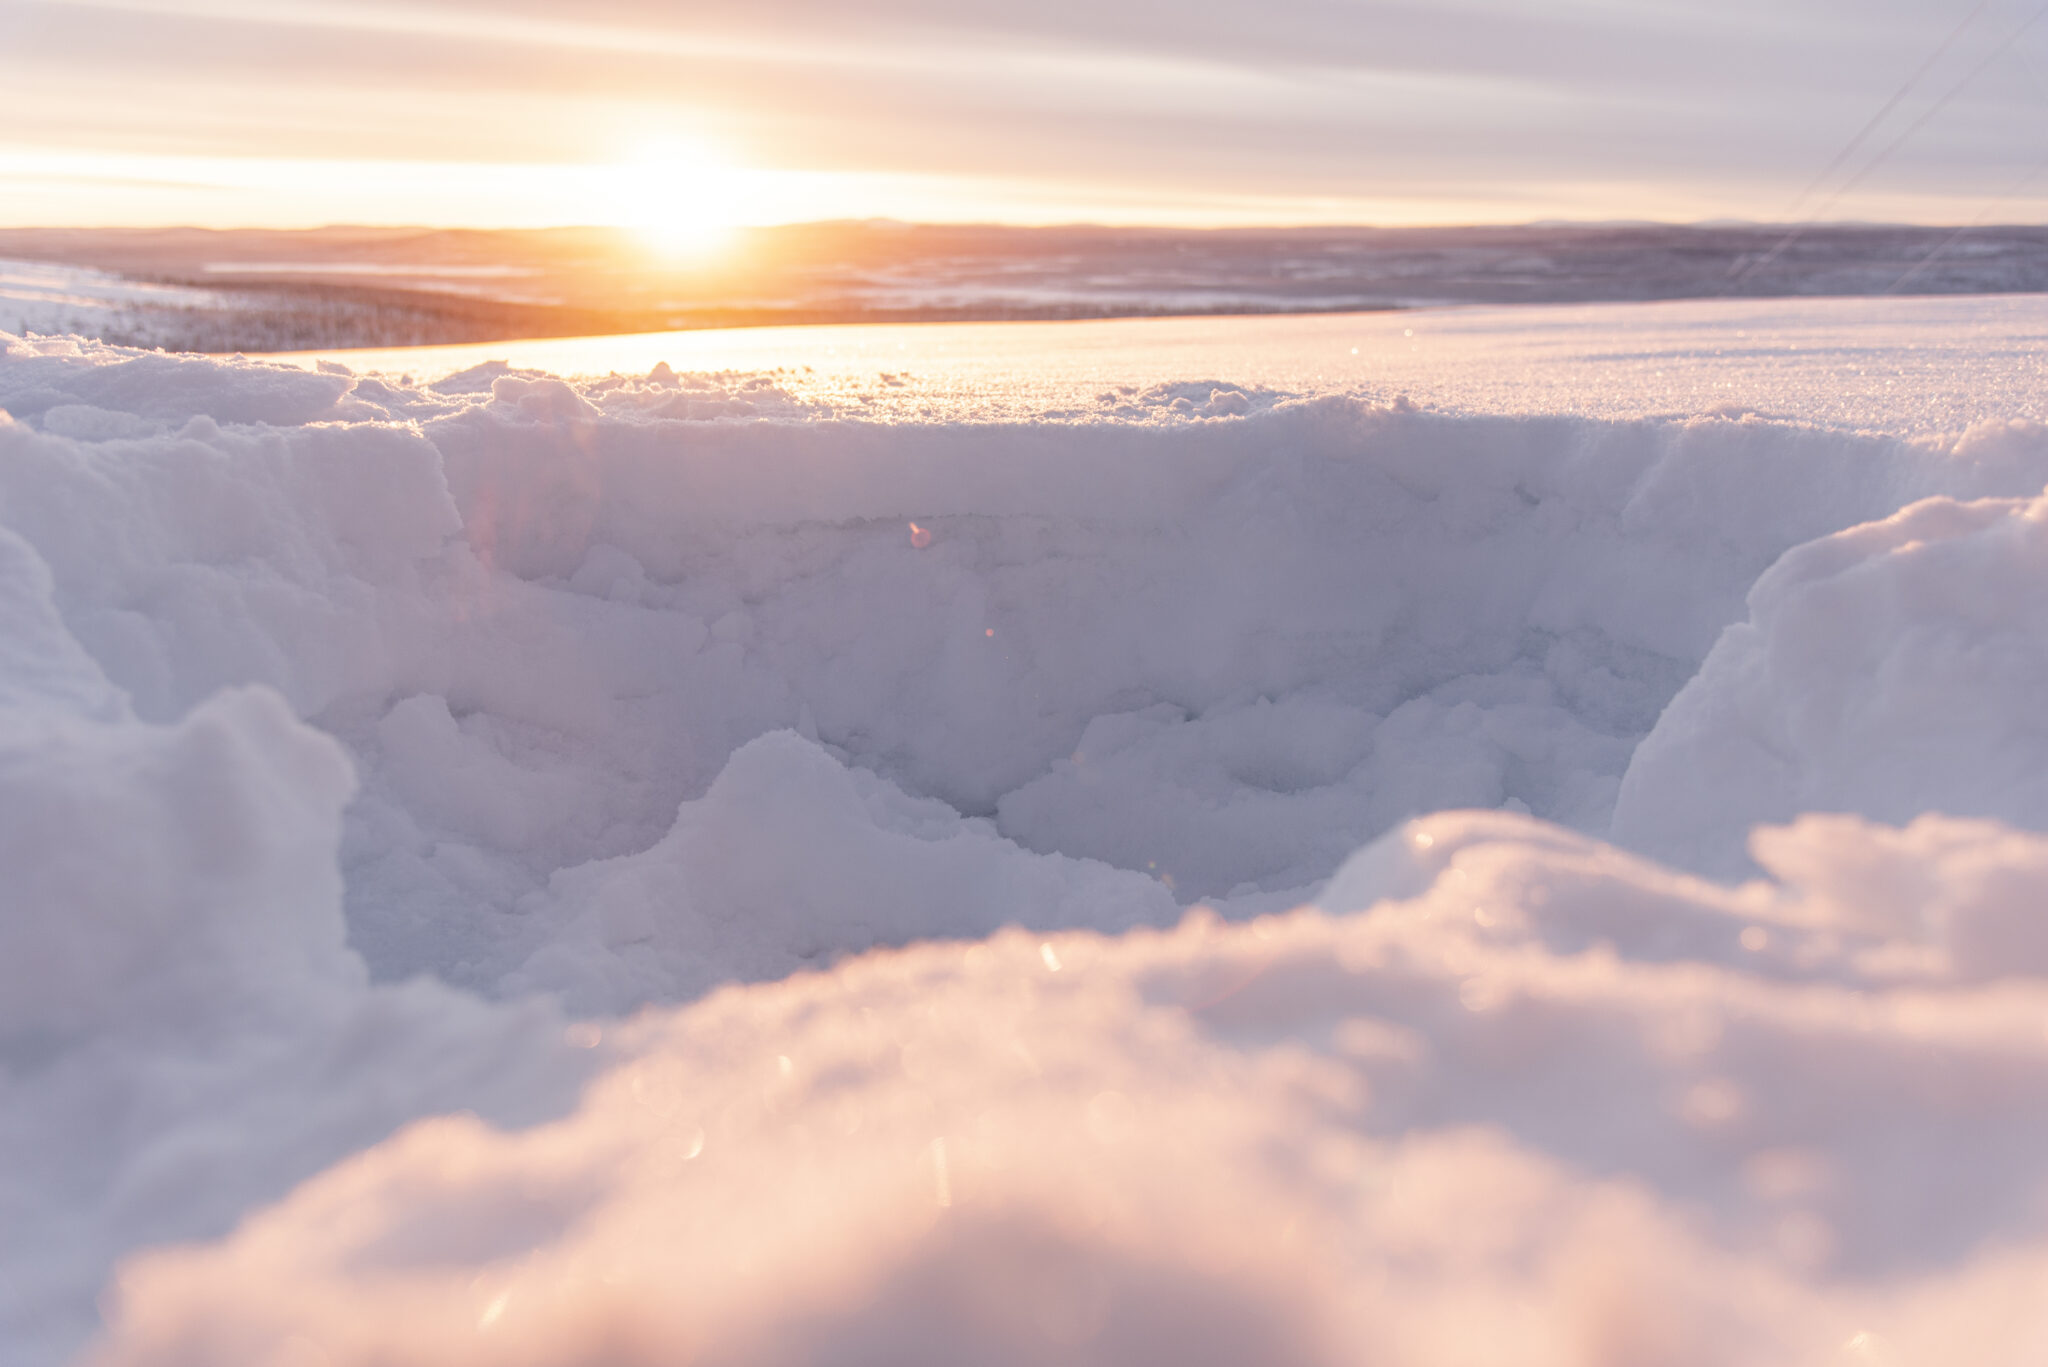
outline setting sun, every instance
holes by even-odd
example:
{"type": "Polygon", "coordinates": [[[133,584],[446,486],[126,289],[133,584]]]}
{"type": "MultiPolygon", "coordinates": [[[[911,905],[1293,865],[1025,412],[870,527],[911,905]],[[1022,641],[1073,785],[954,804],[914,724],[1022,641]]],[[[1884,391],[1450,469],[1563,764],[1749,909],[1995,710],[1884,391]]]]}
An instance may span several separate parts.
{"type": "Polygon", "coordinates": [[[599,222],[632,230],[654,256],[676,264],[713,255],[728,244],[738,223],[736,214],[741,198],[741,174],[712,148],[696,140],[668,137],[639,143],[623,160],[599,170],[599,222]]]}

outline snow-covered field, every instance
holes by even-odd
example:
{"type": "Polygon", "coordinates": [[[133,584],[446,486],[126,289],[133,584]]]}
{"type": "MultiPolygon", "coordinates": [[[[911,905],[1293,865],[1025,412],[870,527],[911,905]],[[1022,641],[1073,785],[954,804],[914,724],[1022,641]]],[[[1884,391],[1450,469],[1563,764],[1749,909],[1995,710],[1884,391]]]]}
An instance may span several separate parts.
{"type": "Polygon", "coordinates": [[[914,423],[1081,422],[1186,417],[1216,388],[1244,390],[1246,412],[1285,399],[1346,396],[1495,415],[1620,419],[1741,415],[1904,436],[1949,436],[1990,419],[2048,421],[2048,309],[2039,295],[1917,299],[1703,300],[1648,304],[1454,308],[1341,315],[1112,320],[1045,324],[750,328],[271,356],[307,368],[340,355],[352,367],[433,381],[495,360],[559,375],[646,375],[660,364],[680,373],[760,372],[810,415],[914,423]]]}
{"type": "Polygon", "coordinates": [[[432,353],[299,368],[0,336],[0,1362],[12,1364],[1480,1364],[2031,1363],[2048,1347],[2048,595],[2046,301],[1989,298],[703,335],[621,375],[578,380],[432,353]]]}
{"type": "Polygon", "coordinates": [[[223,314],[236,302],[212,291],[138,280],[107,271],[57,263],[0,259],[0,334],[73,333],[96,337],[116,337],[136,344],[157,345],[184,331],[193,317],[223,314]]]}

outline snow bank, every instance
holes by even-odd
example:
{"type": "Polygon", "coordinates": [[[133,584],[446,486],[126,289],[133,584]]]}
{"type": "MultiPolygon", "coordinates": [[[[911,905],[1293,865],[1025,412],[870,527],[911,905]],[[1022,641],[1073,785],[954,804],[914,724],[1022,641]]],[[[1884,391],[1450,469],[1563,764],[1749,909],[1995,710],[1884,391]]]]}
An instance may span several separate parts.
{"type": "Polygon", "coordinates": [[[221,690],[171,726],[143,724],[61,624],[46,567],[16,534],[0,531],[0,862],[6,889],[0,936],[0,1361],[53,1362],[92,1325],[92,1293],[113,1258],[140,1242],[224,1233],[243,1211],[424,1111],[471,1105],[508,1122],[530,1119],[567,1105],[581,1075],[554,1011],[540,1002],[495,1009],[432,983],[372,988],[360,957],[347,948],[338,857],[342,806],[354,788],[349,760],[333,740],[299,723],[271,688],[221,690]]]}
{"type": "Polygon", "coordinates": [[[84,1340],[107,1269],[133,1249],[234,1235],[131,1263],[104,1362],[949,1358],[1345,1361],[1759,1361],[1890,1342],[1912,1362],[2024,1342],[2045,1233],[2041,897],[2037,615],[2030,606],[2048,431],[1998,423],[1937,443],[1743,417],[1621,422],[1436,412],[1202,381],[1031,422],[873,422],[760,376],[652,374],[578,384],[492,365],[435,384],[0,337],[0,882],[12,890],[0,927],[0,1362],[50,1364],[84,1340]],[[1605,835],[1696,869],[1770,877],[1730,890],[1598,844],[1605,835]]]}
{"type": "Polygon", "coordinates": [[[421,1112],[466,1105],[515,1122],[567,1105],[579,1076],[554,1011],[538,1003],[493,1009],[432,983],[370,988],[361,959],[345,947],[339,868],[340,807],[352,787],[347,760],[333,741],[295,722],[274,691],[258,688],[221,692],[172,728],[83,716],[61,695],[35,710],[17,694],[0,713],[0,861],[7,891],[0,941],[0,1219],[7,1232],[0,1282],[5,1361],[49,1361],[90,1326],[91,1293],[113,1258],[136,1243],[225,1232],[243,1211],[421,1112]]]}
{"type": "Polygon", "coordinates": [[[2048,609],[2031,589],[2048,573],[2048,499],[1920,501],[1886,518],[1795,548],[1760,579],[1750,594],[1749,620],[1730,627],[1632,759],[1613,824],[1618,838],[1666,858],[1724,876],[1747,871],[1742,847],[1750,825],[1810,810],[1859,811],[1899,823],[1929,809],[2048,828],[2048,724],[2036,706],[2048,669],[2048,609]]]}
{"type": "Polygon", "coordinates": [[[1928,496],[2031,495],[2048,479],[2048,439],[2032,428],[1947,449],[1749,418],[1625,423],[1451,415],[1195,384],[1072,423],[870,424],[748,377],[651,376],[574,385],[496,366],[421,389],[381,379],[40,343],[10,345],[0,400],[15,416],[0,484],[11,524],[49,565],[67,628],[152,722],[173,722],[221,686],[266,682],[352,752],[364,780],[344,850],[353,941],[383,978],[425,971],[489,991],[541,949],[561,918],[531,915],[557,871],[649,850],[747,740],[786,727],[814,736],[838,759],[980,820],[1019,845],[1164,876],[1179,900],[1296,891],[1325,876],[1359,842],[1420,811],[1505,804],[1601,832],[1634,747],[1783,550],[1928,496]],[[1180,390],[1239,399],[1201,417],[1180,390]]]}

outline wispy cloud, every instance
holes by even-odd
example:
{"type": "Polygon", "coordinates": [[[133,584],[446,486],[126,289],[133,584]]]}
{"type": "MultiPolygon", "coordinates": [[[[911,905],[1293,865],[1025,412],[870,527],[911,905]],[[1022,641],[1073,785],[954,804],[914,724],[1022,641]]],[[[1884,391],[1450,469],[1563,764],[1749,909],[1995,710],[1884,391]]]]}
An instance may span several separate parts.
{"type": "MultiPolygon", "coordinates": [[[[1817,0],[1794,9],[1748,0],[1708,6],[1692,0],[1456,0],[1448,4],[1290,0],[1254,7],[1220,1],[1050,0],[1030,7],[987,0],[696,0],[685,6],[642,0],[372,0],[0,0],[0,75],[28,115],[0,136],[0,145],[78,153],[517,165],[606,161],[656,132],[706,139],[739,163],[786,176],[937,179],[998,189],[987,205],[1064,198],[1073,215],[1113,217],[1120,200],[1165,205],[1165,218],[1201,217],[1193,205],[1319,205],[1313,216],[1411,219],[1430,203],[1458,216],[1768,216],[1781,208],[1955,23],[1938,0],[1817,0]]],[[[1916,134],[1842,213],[1966,219],[2033,151],[2045,98],[2022,43],[1916,134]]],[[[1967,40],[1948,59],[1961,72],[1984,55],[1967,40]]]]}

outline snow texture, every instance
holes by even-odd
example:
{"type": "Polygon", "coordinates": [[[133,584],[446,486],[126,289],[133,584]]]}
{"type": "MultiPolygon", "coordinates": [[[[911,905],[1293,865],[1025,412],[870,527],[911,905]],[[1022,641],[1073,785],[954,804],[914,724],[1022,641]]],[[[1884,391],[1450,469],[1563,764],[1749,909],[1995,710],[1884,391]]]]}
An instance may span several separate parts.
{"type": "Polygon", "coordinates": [[[424,383],[0,336],[0,1363],[1485,1362],[2027,1361],[2048,1347],[2037,1285],[2048,1272],[2048,756],[2034,702],[2048,676],[2048,621],[2027,591],[2048,556],[2048,430],[2020,419],[1915,439],[1747,415],[1625,420],[1450,411],[1203,381],[1077,420],[872,422],[764,376],[652,374],[575,383],[498,364],[424,383]]]}
{"type": "MultiPolygon", "coordinates": [[[[1263,411],[1280,401],[1335,396],[1471,413],[1617,420],[1751,415],[1784,422],[1943,440],[1981,423],[2048,422],[2048,294],[1961,298],[1713,299],[1617,306],[1469,307],[1308,316],[1100,320],[1047,328],[973,324],[843,327],[764,327],[343,352],[351,368],[440,380],[462,370],[477,378],[516,368],[594,379],[667,372],[710,404],[735,377],[688,372],[743,372],[804,403],[811,413],[907,424],[1182,421],[1263,411]]],[[[309,370],[332,355],[282,357],[309,370]]]]}

